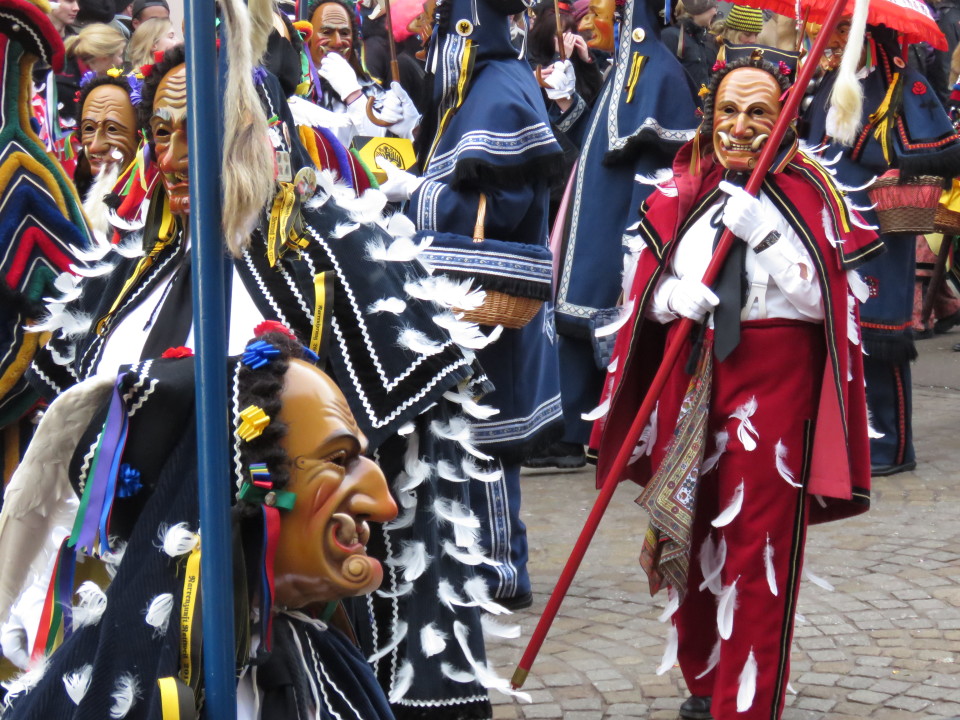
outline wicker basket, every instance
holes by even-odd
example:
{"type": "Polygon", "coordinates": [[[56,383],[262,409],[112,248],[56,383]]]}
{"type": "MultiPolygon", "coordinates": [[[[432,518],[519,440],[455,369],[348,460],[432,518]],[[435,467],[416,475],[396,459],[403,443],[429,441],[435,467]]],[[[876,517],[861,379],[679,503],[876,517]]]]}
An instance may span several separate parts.
{"type": "Polygon", "coordinates": [[[939,205],[935,212],[935,230],[946,235],[960,235],[960,212],[956,212],[948,209],[943,205],[939,205]]]}
{"type": "MultiPolygon", "coordinates": [[[[508,329],[520,329],[530,322],[536,315],[543,304],[542,300],[512,295],[499,291],[485,289],[485,300],[480,306],[472,310],[462,311],[464,320],[482,325],[491,326],[501,325],[508,329]]],[[[486,194],[480,193],[478,212],[473,235],[474,242],[478,243],[483,241],[485,234],[486,194]]]]}
{"type": "Polygon", "coordinates": [[[905,179],[901,179],[898,171],[892,170],[879,177],[867,191],[871,201],[875,204],[881,234],[904,233],[926,234],[934,231],[936,211],[942,191],[942,179],[934,176],[918,176],[905,179]]]}

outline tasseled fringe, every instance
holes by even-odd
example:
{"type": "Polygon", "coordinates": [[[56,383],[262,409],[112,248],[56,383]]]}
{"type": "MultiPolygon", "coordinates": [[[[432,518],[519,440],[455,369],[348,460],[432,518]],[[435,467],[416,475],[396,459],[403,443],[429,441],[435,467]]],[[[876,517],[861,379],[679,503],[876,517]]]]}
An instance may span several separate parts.
{"type": "Polygon", "coordinates": [[[737,697],[737,712],[743,712],[749,710],[753,703],[755,695],[758,670],[757,662],[752,647],[739,678],[739,685],[737,697]]]}
{"type": "Polygon", "coordinates": [[[833,592],[835,589],[833,585],[826,580],[816,575],[805,569],[804,573],[807,579],[814,584],[829,592],[833,592]]]}
{"type": "Polygon", "coordinates": [[[667,640],[661,662],[656,671],[656,675],[663,675],[673,667],[677,663],[678,649],[678,631],[675,625],[670,625],[667,636],[667,640]]]}
{"type": "Polygon", "coordinates": [[[484,420],[492,417],[500,412],[499,409],[477,403],[468,393],[464,391],[458,392],[446,391],[442,397],[461,406],[464,412],[475,418],[484,420]]]}
{"type": "Polygon", "coordinates": [[[481,624],[483,632],[487,635],[494,637],[509,639],[515,639],[520,637],[521,633],[521,626],[518,624],[505,625],[495,620],[487,614],[481,614],[481,624]]]}
{"type": "Polygon", "coordinates": [[[721,651],[721,640],[718,639],[712,649],[705,668],[701,673],[696,676],[696,679],[700,679],[708,674],[716,667],[719,662],[721,651]]]}
{"type": "Polygon", "coordinates": [[[431,623],[422,628],[420,634],[420,639],[421,649],[425,657],[430,657],[443,651],[446,647],[447,635],[438,629],[435,624],[431,623]]]}
{"type": "Polygon", "coordinates": [[[404,541],[401,546],[400,554],[389,558],[385,561],[389,566],[403,570],[403,580],[409,582],[414,581],[424,573],[433,558],[426,552],[425,543],[420,541],[404,541]]]}
{"type": "Polygon", "coordinates": [[[664,610],[658,618],[658,621],[665,622],[671,618],[679,608],[679,594],[672,586],[668,586],[668,599],[664,610]]]}
{"type": "Polygon", "coordinates": [[[398,621],[395,627],[393,635],[389,643],[385,646],[368,657],[367,660],[371,664],[391,653],[406,637],[408,629],[408,624],[403,621],[398,621]]]}
{"type": "Polygon", "coordinates": [[[729,439],[729,433],[725,430],[720,430],[714,434],[715,446],[715,451],[709,457],[705,459],[701,467],[700,476],[701,478],[715,468],[720,458],[726,450],[729,439]]]}
{"type": "Polygon", "coordinates": [[[728,641],[732,634],[734,618],[734,613],[737,602],[737,589],[736,587],[739,577],[728,586],[724,588],[720,594],[717,609],[717,615],[718,633],[721,638],[728,641]]]}
{"type": "Polygon", "coordinates": [[[581,414],[581,420],[588,422],[593,422],[605,416],[609,411],[611,403],[610,397],[602,402],[599,406],[588,412],[581,414]]]}
{"type": "Polygon", "coordinates": [[[390,599],[401,597],[411,592],[414,586],[412,582],[405,582],[407,583],[402,583],[393,591],[386,591],[381,588],[376,591],[377,595],[383,598],[390,599]]]}
{"type": "Polygon", "coordinates": [[[699,587],[700,592],[708,587],[714,595],[720,595],[723,589],[721,575],[726,559],[727,549],[725,539],[721,537],[718,543],[714,543],[712,535],[708,534],[701,546],[700,555],[700,561],[701,571],[704,578],[699,587]]]}
{"type": "Polygon", "coordinates": [[[788,452],[786,446],[782,443],[782,439],[778,439],[775,448],[775,463],[777,471],[783,480],[793,487],[798,488],[802,488],[802,483],[795,482],[794,478],[794,474],[786,464],[786,460],[788,452]]]}
{"type": "Polygon", "coordinates": [[[111,695],[113,702],[110,711],[110,717],[116,720],[126,717],[129,712],[135,703],[141,697],[141,692],[139,682],[135,676],[126,672],[120,676],[117,680],[114,691],[111,695]]]}
{"type": "Polygon", "coordinates": [[[75,670],[64,674],[62,678],[67,695],[75,705],[79,705],[89,689],[93,668],[91,664],[86,664],[75,670]]]}
{"type": "Polygon", "coordinates": [[[771,543],[769,533],[766,536],[766,542],[763,555],[766,577],[769,588],[771,592],[774,596],[778,596],[778,589],[775,568],[773,563],[774,555],[774,549],[771,543]]]}
{"type": "Polygon", "coordinates": [[[93,581],[84,581],[75,593],[81,598],[78,604],[72,608],[73,626],[75,630],[85,626],[97,624],[106,610],[107,600],[105,593],[93,581]]]}
{"type": "Polygon", "coordinates": [[[181,556],[190,552],[196,548],[199,542],[199,535],[190,530],[186,522],[180,522],[168,528],[164,525],[160,526],[159,535],[161,540],[163,552],[173,558],[181,556]]]}
{"type": "Polygon", "coordinates": [[[145,621],[154,628],[154,637],[162,637],[166,632],[169,624],[169,620],[174,603],[174,599],[172,593],[164,593],[156,596],[150,603],[146,611],[145,621]]]}
{"type": "Polygon", "coordinates": [[[369,305],[367,309],[368,314],[373,314],[383,312],[399,315],[406,310],[406,302],[400,298],[394,297],[383,298],[369,305]]]}
{"type": "Polygon", "coordinates": [[[715,528],[724,527],[734,520],[741,510],[744,494],[744,483],[742,480],[735,490],[734,494],[727,506],[711,523],[715,528]]]}
{"type": "Polygon", "coordinates": [[[756,440],[760,437],[750,418],[754,415],[757,409],[758,405],[756,397],[752,397],[738,408],[728,417],[738,420],[737,436],[746,451],[752,451],[756,449],[757,445],[756,440]]]}
{"type": "Polygon", "coordinates": [[[397,672],[390,689],[388,698],[390,703],[394,704],[403,699],[413,683],[414,673],[414,667],[410,661],[406,660],[402,664],[397,672]]]}

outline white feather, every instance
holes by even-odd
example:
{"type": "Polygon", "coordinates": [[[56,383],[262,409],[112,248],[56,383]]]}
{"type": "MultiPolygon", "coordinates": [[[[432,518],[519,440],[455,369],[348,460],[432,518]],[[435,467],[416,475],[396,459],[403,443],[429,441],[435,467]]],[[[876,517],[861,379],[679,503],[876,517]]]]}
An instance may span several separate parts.
{"type": "Polygon", "coordinates": [[[110,209],[108,215],[109,224],[115,229],[126,232],[132,232],[140,230],[144,227],[144,222],[139,220],[129,221],[119,216],[114,209],[110,209]]]}
{"type": "Polygon", "coordinates": [[[863,303],[869,299],[869,287],[856,270],[849,270],[846,275],[849,289],[856,299],[863,303]]]}
{"type": "Polygon", "coordinates": [[[606,369],[609,374],[615,373],[618,367],[619,361],[619,356],[614,356],[611,360],[606,369]]]}
{"type": "Polygon", "coordinates": [[[389,702],[393,704],[398,702],[403,699],[413,683],[414,668],[411,662],[408,660],[402,663],[392,683],[389,693],[389,702]]]}
{"type": "Polygon", "coordinates": [[[437,596],[441,603],[451,610],[456,606],[464,606],[464,601],[456,592],[448,581],[441,579],[438,584],[438,589],[437,596]]]}
{"type": "Polygon", "coordinates": [[[500,335],[492,333],[488,336],[484,334],[476,323],[461,320],[449,311],[433,317],[434,323],[446,330],[450,335],[454,342],[463,347],[474,350],[483,349],[492,343],[500,335]]]}
{"type": "Polygon", "coordinates": [[[432,243],[432,237],[428,236],[423,238],[419,244],[414,242],[410,236],[395,238],[389,246],[385,245],[383,239],[379,237],[367,243],[366,248],[368,257],[374,261],[383,262],[409,262],[413,260],[432,243]]]}
{"type": "Polygon", "coordinates": [[[27,671],[16,676],[12,679],[8,681],[4,681],[0,683],[7,691],[5,704],[8,704],[11,698],[23,694],[27,693],[35,687],[43,677],[47,669],[49,661],[49,657],[45,656],[40,660],[27,671]]]}
{"type": "Polygon", "coordinates": [[[103,591],[93,581],[84,581],[75,593],[80,597],[79,603],[72,610],[74,630],[89,625],[94,625],[99,622],[107,606],[107,598],[103,591]]]}
{"type": "Polygon", "coordinates": [[[354,222],[339,222],[334,228],[332,232],[332,237],[336,239],[340,239],[358,229],[360,225],[354,222]]]}
{"type": "Polygon", "coordinates": [[[170,615],[174,604],[174,599],[172,593],[162,593],[153,598],[146,611],[146,615],[145,619],[148,624],[155,628],[154,636],[159,637],[166,633],[168,627],[170,615]]]}
{"type": "Polygon", "coordinates": [[[403,437],[405,437],[409,435],[415,431],[415,426],[413,422],[408,422],[397,429],[397,434],[403,437]]]}
{"type": "Polygon", "coordinates": [[[402,213],[397,212],[389,216],[386,223],[386,229],[392,237],[408,237],[413,236],[416,232],[416,226],[407,216],[402,213]]]}
{"type": "Polygon", "coordinates": [[[734,520],[741,510],[744,494],[744,483],[742,480],[735,490],[734,494],[727,506],[711,523],[715,528],[724,527],[734,520]]]}
{"type": "Polygon", "coordinates": [[[661,168],[650,174],[644,175],[636,174],[634,178],[635,182],[644,185],[659,185],[673,178],[674,174],[671,168],[661,168]]]}
{"type": "Polygon", "coordinates": [[[814,498],[820,506],[820,507],[825,509],[827,506],[827,504],[822,496],[818,494],[814,494],[813,496],[814,498]]]}
{"type": "Polygon", "coordinates": [[[468,413],[472,417],[479,419],[488,419],[499,413],[499,409],[477,403],[467,392],[458,392],[446,391],[443,396],[445,399],[458,404],[462,407],[464,412],[468,413]]]}
{"type": "Polygon", "coordinates": [[[111,549],[106,552],[102,552],[100,559],[104,564],[107,572],[111,579],[115,577],[126,550],[127,543],[115,537],[111,537],[109,544],[111,549]]]}
{"type": "Polygon", "coordinates": [[[478,606],[490,613],[494,615],[509,614],[508,610],[497,603],[490,597],[488,588],[484,579],[480,577],[474,577],[466,581],[463,586],[464,591],[469,600],[462,605],[467,606],[478,606]]]}
{"type": "Polygon", "coordinates": [[[851,294],[847,294],[847,335],[848,341],[854,345],[860,345],[860,340],[859,327],[856,315],[856,298],[851,294]]]}
{"type": "Polygon", "coordinates": [[[737,408],[729,417],[733,418],[739,421],[737,432],[737,436],[746,451],[752,451],[756,449],[757,444],[755,438],[759,437],[758,433],[750,419],[755,413],[757,409],[757,402],[756,397],[752,397],[746,402],[737,408]]]}
{"type": "Polygon", "coordinates": [[[89,688],[93,668],[91,664],[86,664],[75,670],[64,674],[62,678],[66,691],[71,701],[78,706],[86,694],[89,688]]]}
{"type": "Polygon", "coordinates": [[[521,626],[518,624],[505,625],[495,620],[487,614],[481,614],[481,624],[483,632],[490,636],[509,639],[519,638],[521,635],[521,626]]]}
{"type": "Polygon", "coordinates": [[[599,406],[588,412],[581,414],[581,420],[588,422],[593,422],[604,416],[609,412],[611,401],[609,398],[603,401],[599,406]]]}
{"type": "Polygon", "coordinates": [[[728,586],[724,588],[720,594],[718,603],[717,612],[718,633],[722,639],[727,640],[731,637],[734,619],[734,614],[737,602],[737,589],[736,587],[739,577],[728,586]]]}
{"type": "Polygon", "coordinates": [[[146,254],[143,245],[143,232],[139,231],[127,237],[120,243],[111,246],[114,253],[128,259],[142,257],[146,254]]]}
{"type": "Polygon", "coordinates": [[[128,673],[124,673],[118,678],[112,695],[113,703],[110,710],[110,717],[116,720],[126,717],[130,710],[141,695],[139,682],[136,677],[128,673]]]}
{"type": "Polygon", "coordinates": [[[487,471],[482,470],[467,458],[464,458],[461,462],[461,467],[466,475],[470,478],[484,482],[496,482],[500,480],[502,476],[502,471],[499,467],[495,470],[487,471]]]}
{"type": "Polygon", "coordinates": [[[358,198],[347,195],[338,198],[339,204],[348,211],[352,220],[361,223],[375,223],[379,221],[387,202],[386,196],[379,189],[369,188],[358,198]]]}
{"type": "Polygon", "coordinates": [[[401,597],[411,592],[413,588],[413,583],[402,583],[393,591],[386,591],[381,588],[376,591],[376,594],[381,597],[391,599],[401,597]]]}
{"type": "Polygon", "coordinates": [[[161,539],[163,551],[171,557],[175,558],[190,552],[196,548],[199,542],[199,535],[190,530],[186,522],[182,522],[169,527],[161,526],[159,533],[161,539]]]}
{"type": "Polygon", "coordinates": [[[851,214],[850,217],[851,223],[855,226],[862,229],[868,230],[875,231],[880,228],[876,225],[869,224],[859,218],[857,214],[851,214]]]}
{"type": "Polygon", "coordinates": [[[775,446],[775,454],[776,468],[779,475],[790,485],[796,488],[801,488],[803,484],[795,482],[794,474],[786,464],[786,460],[788,452],[787,449],[779,438],[775,446]]]}
{"type": "Polygon", "coordinates": [[[369,663],[373,663],[392,652],[403,640],[406,636],[408,628],[408,624],[403,621],[397,621],[393,635],[389,643],[385,646],[368,657],[367,659],[369,663]]]}
{"type": "Polygon", "coordinates": [[[95,263],[99,262],[109,254],[113,247],[108,241],[96,242],[93,247],[87,250],[75,249],[73,253],[75,258],[85,263],[95,263]]]}
{"type": "Polygon", "coordinates": [[[437,473],[439,478],[458,483],[467,482],[467,478],[458,475],[455,466],[445,459],[442,459],[437,462],[437,473]]]}
{"type": "Polygon", "coordinates": [[[642,457],[651,455],[657,440],[657,434],[658,412],[659,403],[657,403],[654,408],[631,456],[630,464],[634,463],[642,457]]]}
{"type": "Polygon", "coordinates": [[[714,543],[712,536],[708,535],[701,546],[700,557],[701,572],[704,578],[699,587],[700,592],[708,587],[714,595],[718,595],[723,591],[721,575],[726,559],[727,549],[725,539],[721,537],[719,543],[714,543]]]}
{"type": "Polygon", "coordinates": [[[425,657],[430,657],[443,651],[446,647],[446,643],[447,635],[438,629],[435,624],[431,623],[422,628],[420,634],[420,642],[422,651],[425,657]]]}
{"type": "Polygon", "coordinates": [[[77,275],[87,278],[91,278],[105,276],[115,269],[115,266],[109,263],[101,263],[101,264],[90,266],[84,266],[73,264],[70,265],[70,270],[77,275]]]}
{"type": "Polygon", "coordinates": [[[443,662],[441,665],[441,671],[443,675],[454,682],[465,683],[472,683],[477,679],[475,674],[470,672],[456,669],[449,663],[443,662]]]}
{"type": "Polygon", "coordinates": [[[373,303],[368,307],[367,312],[370,314],[385,312],[398,315],[402,313],[406,310],[406,302],[400,298],[394,297],[383,298],[373,303]]]}
{"type": "Polygon", "coordinates": [[[766,544],[764,550],[764,561],[766,577],[769,588],[771,592],[774,596],[778,596],[778,591],[775,567],[773,563],[774,555],[774,549],[771,543],[769,533],[766,535],[766,544]]]}
{"type": "Polygon", "coordinates": [[[807,622],[805,616],[798,612],[794,613],[795,622],[799,624],[803,624],[807,622]]]}
{"type": "Polygon", "coordinates": [[[599,338],[615,334],[627,323],[632,313],[634,304],[632,299],[620,308],[619,316],[616,320],[608,324],[594,330],[594,335],[599,338]]]}
{"type": "Polygon", "coordinates": [[[430,564],[431,558],[426,551],[425,543],[421,541],[404,541],[401,546],[400,554],[386,559],[387,564],[398,569],[402,569],[404,581],[411,582],[420,577],[430,564]]]}
{"type": "MultiPolygon", "coordinates": [[[[408,507],[393,520],[383,526],[385,530],[392,531],[410,527],[414,521],[416,513],[415,507],[408,507]]],[[[403,493],[401,496],[401,506],[403,499],[414,497],[413,504],[416,504],[415,496],[411,493],[403,493]]]]}
{"type": "Polygon", "coordinates": [[[721,651],[721,640],[718,639],[712,649],[705,668],[701,673],[696,676],[696,679],[701,679],[715,668],[719,662],[721,651]]]}
{"type": "Polygon", "coordinates": [[[658,618],[659,622],[665,622],[672,617],[679,607],[679,594],[671,585],[668,589],[668,599],[664,610],[658,618]]]}
{"type": "Polygon", "coordinates": [[[455,280],[443,275],[438,275],[420,279],[416,282],[409,282],[404,285],[404,289],[409,296],[422,300],[432,302],[441,307],[463,310],[471,310],[479,308],[486,299],[486,294],[483,290],[474,288],[472,280],[455,280]]]}
{"type": "Polygon", "coordinates": [[[453,559],[470,566],[476,566],[481,564],[485,564],[497,567],[500,563],[483,555],[478,549],[472,548],[466,551],[460,551],[453,542],[447,540],[443,542],[443,551],[453,559]]]}
{"type": "Polygon", "coordinates": [[[714,469],[720,458],[726,450],[727,445],[729,438],[729,433],[725,430],[720,430],[714,434],[715,445],[715,449],[713,453],[705,459],[701,467],[700,476],[702,477],[714,469]]]}
{"type": "Polygon", "coordinates": [[[400,332],[399,340],[399,344],[413,352],[422,355],[431,356],[443,351],[444,345],[430,339],[423,333],[412,328],[407,328],[400,332]]]}
{"type": "Polygon", "coordinates": [[[676,626],[671,624],[667,636],[667,640],[661,662],[656,672],[657,675],[663,675],[668,671],[677,663],[678,645],[678,632],[676,626]]]}
{"type": "Polygon", "coordinates": [[[507,694],[516,696],[529,702],[530,698],[524,693],[518,693],[511,687],[509,681],[498,676],[491,668],[488,663],[477,660],[473,655],[468,643],[468,629],[462,622],[454,621],[454,634],[466,659],[475,673],[476,680],[484,687],[488,689],[495,689],[507,694]]]}
{"type": "Polygon", "coordinates": [[[479,459],[487,461],[492,460],[492,457],[477,449],[471,442],[472,435],[469,423],[462,417],[453,417],[447,424],[434,419],[430,424],[430,429],[433,434],[440,438],[456,442],[468,453],[479,459]]]}
{"type": "Polygon", "coordinates": [[[829,592],[833,592],[836,588],[826,580],[812,573],[808,570],[804,570],[805,575],[808,580],[816,585],[829,592]]]}
{"type": "Polygon", "coordinates": [[[797,695],[797,691],[793,688],[792,684],[788,682],[787,685],[787,692],[794,695],[797,695]]]}
{"type": "Polygon", "coordinates": [[[432,475],[432,466],[428,463],[424,462],[417,457],[413,461],[409,462],[405,465],[405,470],[398,478],[400,482],[399,486],[400,492],[408,492],[418,487],[432,475]]]}
{"type": "Polygon", "coordinates": [[[745,712],[750,709],[754,700],[756,689],[756,683],[758,671],[757,662],[752,647],[739,678],[739,685],[737,697],[737,712],[745,712]]]}

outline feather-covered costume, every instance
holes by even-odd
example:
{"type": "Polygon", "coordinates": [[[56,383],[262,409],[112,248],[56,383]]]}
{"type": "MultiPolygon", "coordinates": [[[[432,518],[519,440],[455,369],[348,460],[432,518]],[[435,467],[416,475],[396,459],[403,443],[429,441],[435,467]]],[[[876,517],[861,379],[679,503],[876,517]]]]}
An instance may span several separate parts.
{"type": "MultiPolygon", "coordinates": [[[[691,693],[713,697],[712,714],[717,719],[779,717],[788,675],[792,626],[807,523],[846,517],[868,509],[870,480],[861,352],[854,301],[847,273],[881,248],[873,233],[859,229],[825,169],[799,152],[779,172],[768,174],[761,191],[802,245],[816,272],[824,315],[821,322],[765,316],[741,322],[740,344],[725,361],[712,361],[713,328],[708,329],[692,378],[684,370],[691,346],[688,340],[659,397],[654,421],[620,479],[631,479],[646,487],[638,501],[651,512],[651,526],[640,558],[654,593],[664,584],[680,602],[674,618],[678,631],[677,657],[691,693]],[[748,664],[750,683],[739,680],[748,664]]],[[[611,410],[595,427],[593,441],[598,449],[598,479],[605,479],[677,324],[663,325],[649,318],[654,291],[685,239],[697,232],[724,194],[717,187],[724,169],[710,159],[701,176],[689,174],[690,145],[679,152],[674,171],[643,206],[639,234],[644,244],[628,301],[633,311],[613,350],[616,366],[605,387],[611,410]]]]}

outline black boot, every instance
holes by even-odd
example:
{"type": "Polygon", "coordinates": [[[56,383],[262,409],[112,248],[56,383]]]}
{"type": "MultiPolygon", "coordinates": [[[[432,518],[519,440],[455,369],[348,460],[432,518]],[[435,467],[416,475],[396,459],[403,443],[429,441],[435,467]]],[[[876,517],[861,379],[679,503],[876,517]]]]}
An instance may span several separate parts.
{"type": "Polygon", "coordinates": [[[700,696],[692,695],[680,706],[679,715],[685,720],[713,720],[710,710],[711,706],[711,696],[700,696]]]}

